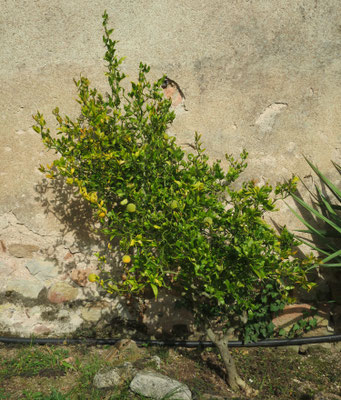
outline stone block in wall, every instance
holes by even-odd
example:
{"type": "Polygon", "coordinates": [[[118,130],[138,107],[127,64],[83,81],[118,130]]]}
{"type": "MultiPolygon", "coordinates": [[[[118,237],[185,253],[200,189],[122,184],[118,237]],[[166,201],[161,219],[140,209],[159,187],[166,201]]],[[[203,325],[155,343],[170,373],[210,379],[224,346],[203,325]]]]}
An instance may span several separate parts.
{"type": "Polygon", "coordinates": [[[111,311],[111,304],[107,302],[94,302],[96,303],[91,302],[86,306],[81,308],[81,314],[80,314],[83,319],[88,322],[96,322],[106,313],[110,313],[111,311]]]}
{"type": "Polygon", "coordinates": [[[48,291],[47,297],[50,302],[53,303],[57,304],[70,301],[76,299],[78,294],[78,289],[64,282],[57,282],[50,287],[48,291]]]}
{"type": "Polygon", "coordinates": [[[58,275],[58,268],[57,264],[54,263],[49,261],[44,261],[36,259],[32,259],[27,261],[26,266],[30,273],[37,278],[42,281],[46,281],[57,277],[58,275]]]}
{"type": "Polygon", "coordinates": [[[89,285],[89,282],[88,277],[90,273],[96,273],[95,269],[91,267],[87,268],[77,268],[73,269],[70,276],[73,282],[82,287],[89,285]]]}
{"type": "Polygon", "coordinates": [[[42,283],[36,280],[32,281],[29,281],[25,279],[13,279],[9,281],[8,282],[5,288],[6,293],[7,292],[15,292],[27,298],[36,299],[38,298],[40,292],[43,290],[44,286],[42,283]]]}
{"type": "Polygon", "coordinates": [[[38,246],[30,244],[25,244],[13,243],[8,246],[8,251],[11,256],[18,258],[31,258],[33,255],[33,253],[38,252],[40,248],[38,246]]]}

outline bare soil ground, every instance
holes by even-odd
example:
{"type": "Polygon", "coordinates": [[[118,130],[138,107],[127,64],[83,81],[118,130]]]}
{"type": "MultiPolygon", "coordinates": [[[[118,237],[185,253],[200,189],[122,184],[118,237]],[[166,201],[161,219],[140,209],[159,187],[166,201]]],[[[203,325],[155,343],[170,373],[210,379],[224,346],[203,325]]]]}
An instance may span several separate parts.
{"type": "MultiPolygon", "coordinates": [[[[129,392],[129,381],[123,387],[104,390],[96,389],[93,385],[93,376],[103,367],[114,363],[105,360],[110,348],[106,347],[62,346],[49,347],[43,346],[10,346],[0,345],[0,399],[30,399],[49,400],[98,399],[119,400],[144,398],[129,392]]],[[[252,387],[259,390],[259,395],[254,399],[307,400],[314,399],[314,395],[323,392],[341,396],[341,352],[336,350],[331,351],[323,348],[310,347],[301,354],[291,348],[270,348],[232,349],[239,371],[252,387]]],[[[161,373],[187,384],[192,392],[193,399],[245,399],[242,394],[232,392],[225,383],[223,366],[216,349],[174,349],[155,347],[147,347],[142,349],[146,356],[158,355],[161,360],[161,373]]],[[[139,368],[152,366],[139,364],[139,368]]]]}

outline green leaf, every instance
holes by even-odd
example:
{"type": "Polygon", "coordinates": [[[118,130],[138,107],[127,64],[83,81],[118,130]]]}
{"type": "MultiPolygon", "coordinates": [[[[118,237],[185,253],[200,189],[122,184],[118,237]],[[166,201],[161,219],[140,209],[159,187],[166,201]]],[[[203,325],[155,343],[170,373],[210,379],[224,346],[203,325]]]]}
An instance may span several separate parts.
{"type": "MultiPolygon", "coordinates": [[[[241,189],[235,189],[230,186],[246,168],[246,151],[240,154],[239,159],[227,155],[229,167],[225,172],[218,162],[210,161],[200,142],[200,135],[195,134],[194,152],[187,157],[174,138],[167,138],[167,130],[176,115],[170,110],[171,102],[165,99],[160,87],[162,80],[152,83],[148,79],[149,66],[141,62],[137,81],[132,82],[130,91],[126,94],[122,81],[126,76],[120,69],[123,59],[117,56],[116,41],[109,38],[113,31],[108,26],[108,13],[103,14],[106,73],[110,90],[106,97],[95,88],[91,88],[89,80],[83,76],[76,82],[80,115],[75,121],[66,116],[59,122],[59,110],[53,110],[58,122],[57,139],[52,139],[42,115],[38,113],[34,118],[37,125],[41,125],[41,137],[47,148],[54,150],[57,155],[55,176],[65,179],[80,191],[79,195],[92,207],[96,220],[102,226],[98,229],[109,243],[103,251],[112,252],[112,257],[96,253],[101,271],[99,284],[110,294],[114,292],[137,298],[152,290],[156,299],[161,287],[182,293],[180,300],[194,314],[199,325],[217,319],[227,327],[236,321],[240,321],[240,332],[253,340],[271,334],[270,320],[273,312],[282,307],[286,289],[298,281],[306,282],[305,269],[313,263],[309,260],[292,259],[291,247],[297,243],[287,231],[279,236],[262,220],[265,211],[275,211],[273,205],[277,196],[269,185],[256,186],[254,182],[242,182],[241,189]],[[121,280],[112,261],[119,254],[131,255],[131,263],[122,265],[121,280]],[[250,308],[253,312],[250,324],[240,317],[250,308]]],[[[336,257],[326,261],[334,263],[340,260],[336,257]]],[[[335,212],[331,220],[337,224],[335,212]]],[[[91,236],[98,231],[91,231],[91,236]]]]}
{"type": "MultiPolygon", "coordinates": [[[[331,226],[337,231],[341,234],[341,227],[337,226],[334,222],[327,218],[323,215],[314,209],[313,208],[298,197],[296,195],[292,194],[292,196],[295,200],[296,201],[306,209],[309,211],[318,218],[322,220],[331,226]]],[[[297,213],[294,214],[308,227],[313,231],[318,234],[320,233],[302,218],[299,217],[297,213]]],[[[291,210],[294,210],[291,208],[290,206],[291,210]]]]}
{"type": "Polygon", "coordinates": [[[157,299],[158,293],[158,287],[154,284],[151,283],[150,285],[153,291],[155,298],[156,299],[157,299]]]}
{"type": "Polygon", "coordinates": [[[341,192],[329,179],[324,176],[318,168],[314,165],[305,157],[305,158],[307,162],[314,171],[319,177],[328,187],[334,194],[338,199],[341,203],[341,192]]]}

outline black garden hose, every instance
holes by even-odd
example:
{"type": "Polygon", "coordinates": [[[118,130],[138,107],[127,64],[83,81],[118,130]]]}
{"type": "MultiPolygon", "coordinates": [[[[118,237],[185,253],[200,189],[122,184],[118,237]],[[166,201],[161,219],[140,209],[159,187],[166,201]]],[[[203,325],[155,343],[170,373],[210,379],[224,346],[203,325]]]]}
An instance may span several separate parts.
{"type": "MultiPolygon", "coordinates": [[[[0,342],[8,344],[27,344],[50,345],[63,345],[82,344],[91,346],[92,345],[113,345],[122,339],[86,338],[32,338],[10,337],[0,337],[0,342]]],[[[289,339],[269,339],[256,342],[244,343],[241,341],[229,341],[229,347],[277,347],[298,345],[324,343],[331,343],[341,341],[341,334],[336,335],[331,335],[308,337],[289,339]]],[[[175,340],[134,340],[139,345],[178,347],[197,348],[214,347],[215,345],[210,341],[197,341],[175,340]]]]}

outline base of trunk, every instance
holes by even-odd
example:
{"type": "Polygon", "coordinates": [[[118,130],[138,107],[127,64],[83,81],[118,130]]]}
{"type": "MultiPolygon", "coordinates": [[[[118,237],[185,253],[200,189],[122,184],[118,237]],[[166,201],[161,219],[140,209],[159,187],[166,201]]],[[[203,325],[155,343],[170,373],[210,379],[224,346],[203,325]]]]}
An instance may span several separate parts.
{"type": "Polygon", "coordinates": [[[251,388],[239,375],[236,368],[234,360],[228,348],[228,339],[226,335],[221,339],[218,339],[217,335],[209,328],[207,330],[207,334],[209,338],[217,347],[223,360],[227,375],[226,381],[232,390],[241,390],[248,396],[255,396],[258,394],[258,390],[251,388]]]}

